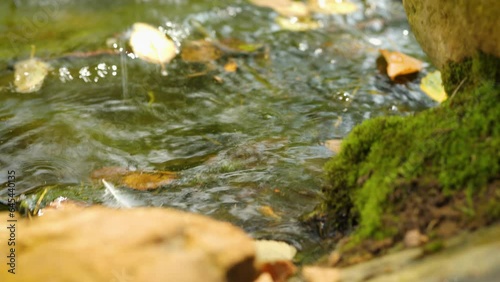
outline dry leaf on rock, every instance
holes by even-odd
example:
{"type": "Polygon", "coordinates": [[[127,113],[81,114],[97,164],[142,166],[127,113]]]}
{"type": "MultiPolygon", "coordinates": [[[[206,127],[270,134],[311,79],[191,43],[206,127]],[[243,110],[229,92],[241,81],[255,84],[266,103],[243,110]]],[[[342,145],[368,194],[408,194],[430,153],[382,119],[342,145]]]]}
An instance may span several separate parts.
{"type": "Polygon", "coordinates": [[[396,76],[414,73],[420,71],[423,67],[422,62],[414,58],[399,52],[393,52],[383,49],[379,50],[387,63],[387,73],[391,80],[395,80],[396,76]]]}
{"type": "Polygon", "coordinates": [[[165,34],[158,29],[148,24],[142,23],[135,23],[132,27],[132,32],[129,41],[129,43],[135,55],[140,58],[151,63],[163,65],[170,62],[176,55],[177,51],[176,47],[173,41],[168,38],[165,34]]]}
{"type": "Polygon", "coordinates": [[[14,84],[16,88],[16,92],[21,93],[32,93],[40,90],[43,84],[45,77],[47,76],[50,69],[50,65],[36,58],[32,58],[17,62],[14,66],[14,84]]]}
{"type": "Polygon", "coordinates": [[[310,10],[317,13],[328,14],[348,14],[356,12],[358,10],[358,6],[353,3],[345,1],[331,0],[308,0],[308,6],[310,10]]]}
{"type": "Polygon", "coordinates": [[[447,95],[442,84],[441,74],[438,70],[433,72],[429,73],[423,78],[422,78],[420,86],[421,90],[428,96],[434,100],[440,103],[446,100],[447,99],[447,95]]]}

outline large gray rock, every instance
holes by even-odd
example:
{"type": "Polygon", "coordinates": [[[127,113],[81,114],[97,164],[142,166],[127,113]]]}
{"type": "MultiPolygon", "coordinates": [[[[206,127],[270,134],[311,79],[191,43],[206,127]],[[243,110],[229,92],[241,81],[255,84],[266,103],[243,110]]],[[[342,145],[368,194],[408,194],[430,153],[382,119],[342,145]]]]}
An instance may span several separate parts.
{"type": "Polygon", "coordinates": [[[440,69],[444,66],[447,61],[460,62],[463,58],[471,57],[478,51],[500,57],[500,0],[457,0],[453,1],[445,0],[403,0],[404,5],[412,30],[423,49],[429,56],[435,65],[440,69]]]}
{"type": "MultiPolygon", "coordinates": [[[[16,224],[16,274],[8,273],[5,265],[7,250],[6,239],[10,233],[4,226],[0,231],[0,249],[3,259],[0,268],[0,281],[55,281],[132,281],[136,282],[167,281],[185,282],[198,281],[253,281],[255,274],[253,263],[255,252],[254,242],[242,230],[227,223],[221,222],[202,216],[169,209],[151,208],[142,208],[121,210],[96,206],[87,208],[71,208],[59,211],[52,211],[32,220],[20,219],[16,224]]],[[[8,213],[0,213],[0,222],[7,222],[8,213]]]]}

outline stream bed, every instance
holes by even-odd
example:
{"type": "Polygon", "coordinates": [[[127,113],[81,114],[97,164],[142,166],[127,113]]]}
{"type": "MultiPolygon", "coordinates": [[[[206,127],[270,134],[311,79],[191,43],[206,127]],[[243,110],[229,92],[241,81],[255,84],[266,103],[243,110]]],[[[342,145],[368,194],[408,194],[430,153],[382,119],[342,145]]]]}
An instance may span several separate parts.
{"type": "Polygon", "coordinates": [[[400,0],[353,1],[360,9],[348,15],[315,15],[321,28],[299,32],[287,30],[276,23],[276,13],[270,9],[255,6],[246,1],[144,0],[111,1],[81,0],[14,0],[0,2],[0,185],[0,200],[7,200],[8,171],[15,170],[17,195],[25,194],[33,206],[44,190],[42,206],[60,196],[93,204],[115,205],[112,198],[106,196],[102,183],[91,178],[93,172],[106,168],[122,168],[131,171],[174,171],[178,176],[174,181],[153,191],[139,191],[117,187],[134,206],[172,207],[202,214],[240,226],[254,237],[287,241],[302,251],[305,257],[321,253],[324,247],[316,233],[302,224],[298,218],[319,203],[323,181],[322,165],[334,154],[324,146],[324,141],[343,138],[356,125],[367,119],[382,115],[409,115],[436,105],[419,90],[419,80],[431,67],[419,74],[395,83],[377,69],[378,49],[395,50],[428,61],[410,32],[400,0]],[[128,56],[125,36],[135,22],[142,22],[161,27],[177,44],[180,50],[186,42],[209,37],[213,40],[233,39],[264,46],[264,54],[228,57],[206,63],[186,63],[178,56],[167,66],[168,76],[163,76],[160,67],[128,56]],[[49,62],[52,68],[41,89],[37,93],[21,94],[15,92],[13,68],[14,62],[30,57],[31,45],[35,46],[35,56],[49,62]],[[235,72],[224,71],[224,64],[230,59],[239,67],[235,72]],[[98,52],[119,49],[117,53],[98,52]]]}

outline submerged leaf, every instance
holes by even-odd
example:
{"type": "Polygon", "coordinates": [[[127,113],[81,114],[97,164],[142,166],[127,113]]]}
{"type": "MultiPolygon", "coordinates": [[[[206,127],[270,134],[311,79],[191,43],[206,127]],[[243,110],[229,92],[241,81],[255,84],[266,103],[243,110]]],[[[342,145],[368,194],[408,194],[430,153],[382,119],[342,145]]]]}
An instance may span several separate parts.
{"type": "Polygon", "coordinates": [[[292,31],[304,31],[317,29],[321,27],[320,23],[316,21],[309,19],[290,18],[280,17],[276,17],[276,22],[284,29],[292,31]]]}
{"type": "Polygon", "coordinates": [[[269,206],[261,206],[259,209],[260,213],[265,216],[268,217],[276,219],[281,219],[281,216],[280,216],[274,212],[274,210],[269,206]]]}
{"type": "Polygon", "coordinates": [[[253,4],[258,6],[271,8],[278,13],[284,16],[289,17],[306,17],[310,14],[308,8],[304,3],[288,0],[271,0],[273,1],[265,0],[250,0],[253,4]]]}
{"type": "Polygon", "coordinates": [[[380,49],[379,51],[383,56],[387,63],[387,73],[391,80],[395,80],[396,76],[414,73],[420,71],[423,67],[422,62],[414,58],[399,52],[393,52],[386,50],[380,49]]]}
{"type": "Polygon", "coordinates": [[[250,55],[258,53],[264,51],[264,45],[260,43],[251,43],[245,42],[236,38],[227,38],[220,41],[221,42],[214,41],[213,44],[217,47],[224,53],[227,55],[250,55]]]}
{"type": "Polygon", "coordinates": [[[327,14],[349,14],[357,11],[359,7],[355,4],[350,2],[345,1],[331,0],[309,0],[308,5],[311,11],[318,13],[327,14]]]}
{"type": "Polygon", "coordinates": [[[172,182],[177,176],[177,174],[173,172],[162,171],[160,172],[132,172],[128,174],[124,177],[122,181],[124,185],[130,188],[138,190],[149,190],[156,189],[160,187],[168,184],[172,182]]]}
{"type": "Polygon", "coordinates": [[[440,103],[446,100],[447,99],[447,95],[442,84],[441,75],[442,74],[438,71],[434,71],[434,72],[429,73],[423,78],[422,78],[420,86],[421,90],[428,96],[434,100],[440,103]]]}
{"type": "Polygon", "coordinates": [[[176,55],[176,47],[173,41],[166,37],[166,35],[156,28],[150,25],[143,23],[135,23],[132,27],[132,31],[129,42],[135,55],[140,58],[151,63],[163,65],[170,62],[176,55]]]}
{"type": "Polygon", "coordinates": [[[212,42],[204,40],[198,40],[196,41],[192,41],[185,44],[182,49],[181,56],[182,60],[186,62],[204,62],[215,61],[221,57],[222,53],[212,42]]]}
{"type": "Polygon", "coordinates": [[[14,84],[16,87],[16,92],[23,93],[30,93],[38,91],[42,87],[44,80],[48,73],[50,69],[50,65],[36,58],[31,58],[16,63],[14,66],[15,74],[14,84]]]}

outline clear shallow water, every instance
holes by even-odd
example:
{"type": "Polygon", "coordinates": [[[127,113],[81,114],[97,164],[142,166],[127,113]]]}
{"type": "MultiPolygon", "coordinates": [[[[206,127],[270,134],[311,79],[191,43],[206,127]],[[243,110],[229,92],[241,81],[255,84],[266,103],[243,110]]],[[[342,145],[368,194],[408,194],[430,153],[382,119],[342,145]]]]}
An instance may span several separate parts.
{"type": "MultiPolygon", "coordinates": [[[[179,178],[171,184],[152,192],[123,191],[139,205],[174,207],[208,215],[237,224],[256,237],[285,240],[304,250],[317,245],[318,239],[297,220],[299,216],[311,210],[319,200],[322,181],[322,165],[332,154],[322,144],[325,140],[344,137],[354,126],[366,119],[381,115],[407,115],[433,106],[433,102],[418,90],[418,79],[394,85],[376,69],[379,48],[394,49],[425,60],[423,53],[411,34],[399,1],[367,1],[359,12],[346,16],[318,16],[324,28],[305,32],[285,31],[274,23],[275,12],[257,7],[243,1],[119,1],[18,1],[17,8],[7,0],[0,3],[0,183],[7,183],[7,170],[16,170],[18,193],[37,193],[41,188],[52,187],[44,200],[48,201],[60,194],[96,203],[113,204],[104,195],[103,186],[90,179],[91,171],[105,167],[120,167],[142,170],[170,170],[179,172],[179,178]],[[169,77],[160,76],[160,68],[126,56],[114,55],[79,57],[70,54],[107,49],[106,40],[126,32],[137,21],[160,25],[179,43],[200,38],[193,23],[200,23],[214,39],[235,38],[251,43],[266,44],[270,56],[251,56],[234,58],[240,69],[235,73],[223,72],[224,60],[216,62],[214,69],[204,76],[188,77],[206,66],[182,62],[179,57],[167,66],[169,77]],[[40,92],[32,94],[14,93],[12,63],[29,56],[30,44],[36,45],[36,56],[49,61],[53,68],[40,92]],[[282,219],[262,215],[260,208],[269,205],[282,219]],[[214,81],[214,74],[222,78],[222,83],[214,81]],[[149,99],[148,92],[154,93],[154,102],[149,99]]],[[[6,199],[7,190],[0,188],[0,199],[6,199]]]]}

